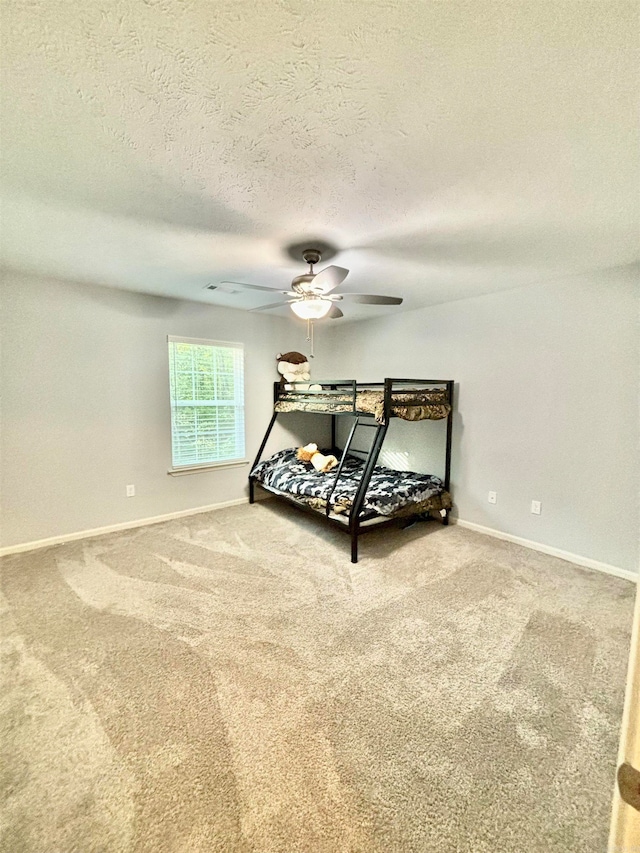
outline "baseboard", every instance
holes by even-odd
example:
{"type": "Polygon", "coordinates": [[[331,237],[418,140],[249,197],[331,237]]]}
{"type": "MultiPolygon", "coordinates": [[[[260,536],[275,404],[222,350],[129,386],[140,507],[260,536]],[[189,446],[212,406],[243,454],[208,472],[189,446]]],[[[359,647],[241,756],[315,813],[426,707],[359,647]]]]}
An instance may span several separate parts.
{"type": "MultiPolygon", "coordinates": [[[[50,547],[55,545],[120,531],[137,528],[162,522],[248,503],[247,497],[233,500],[165,514],[153,517],[149,517],[66,534],[0,548],[0,557],[50,547]]],[[[450,523],[499,539],[511,542],[562,559],[580,566],[590,568],[637,583],[640,579],[637,573],[543,544],[478,524],[450,516],[450,523]]]]}
{"type": "Polygon", "coordinates": [[[55,545],[124,530],[133,529],[170,520],[216,510],[247,503],[249,498],[241,498],[233,500],[165,514],[153,517],[149,517],[66,534],[0,548],[0,557],[12,554],[45,548],[55,545]]]}
{"type": "Polygon", "coordinates": [[[556,548],[481,525],[451,516],[450,522],[471,530],[499,539],[511,542],[533,550],[557,557],[580,566],[590,568],[637,583],[640,581],[637,573],[556,548]]]}

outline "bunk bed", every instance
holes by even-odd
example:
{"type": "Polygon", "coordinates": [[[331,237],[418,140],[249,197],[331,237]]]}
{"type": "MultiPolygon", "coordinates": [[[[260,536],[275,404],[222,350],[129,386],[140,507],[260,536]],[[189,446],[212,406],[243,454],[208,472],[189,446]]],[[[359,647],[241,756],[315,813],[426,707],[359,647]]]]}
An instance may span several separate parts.
{"type": "Polygon", "coordinates": [[[293,503],[303,509],[323,515],[327,521],[351,534],[351,563],[358,561],[358,538],[361,533],[382,525],[406,523],[438,511],[443,523],[447,525],[451,507],[450,480],[454,380],[386,379],[380,383],[358,383],[354,380],[330,380],[315,384],[321,386],[312,390],[300,382],[285,386],[275,381],[273,414],[249,474],[249,500],[254,504],[256,484],[277,497],[293,503]],[[443,480],[430,474],[394,470],[376,464],[392,417],[412,421],[446,419],[445,475],[443,480]],[[278,415],[287,412],[321,413],[331,416],[331,452],[340,458],[338,466],[325,474],[296,459],[296,448],[280,451],[266,460],[261,459],[278,415]],[[353,423],[343,450],[337,448],[337,417],[352,416],[353,423]],[[353,443],[357,433],[366,427],[373,430],[369,452],[353,450],[353,443]]]}

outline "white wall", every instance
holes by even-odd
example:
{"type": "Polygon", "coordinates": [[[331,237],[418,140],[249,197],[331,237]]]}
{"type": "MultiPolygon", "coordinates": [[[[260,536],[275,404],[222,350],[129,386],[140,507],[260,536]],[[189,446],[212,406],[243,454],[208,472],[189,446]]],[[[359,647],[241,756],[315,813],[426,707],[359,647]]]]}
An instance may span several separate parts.
{"type": "MultiPolygon", "coordinates": [[[[632,571],[638,570],[639,474],[638,268],[626,267],[587,277],[579,277],[441,305],[364,322],[330,331],[336,358],[332,372],[370,382],[387,376],[455,379],[457,398],[454,434],[452,490],[459,518],[632,571]],[[542,515],[530,513],[531,499],[542,501],[542,515]],[[486,501],[489,489],[498,492],[495,507],[486,501]]],[[[439,440],[437,424],[392,425],[387,449],[410,450],[407,466],[425,470],[425,447],[433,459],[432,433],[439,440]]]]}
{"type": "MultiPolygon", "coordinates": [[[[3,547],[245,497],[248,465],[177,477],[166,474],[171,462],[167,334],[244,342],[246,363],[246,458],[253,459],[271,415],[273,381],[277,378],[275,355],[280,351],[305,348],[304,331],[300,324],[259,314],[81,284],[32,277],[5,271],[2,278],[1,357],[1,530],[3,547]],[[125,498],[125,485],[135,483],[136,497],[125,498]]],[[[271,449],[298,443],[296,415],[282,419],[294,437],[275,434],[271,449]]]]}

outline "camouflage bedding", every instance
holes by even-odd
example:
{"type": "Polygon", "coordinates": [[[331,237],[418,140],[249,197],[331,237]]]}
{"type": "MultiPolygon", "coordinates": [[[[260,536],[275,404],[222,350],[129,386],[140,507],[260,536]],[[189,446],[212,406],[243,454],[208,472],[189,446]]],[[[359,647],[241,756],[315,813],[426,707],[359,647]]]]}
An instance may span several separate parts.
{"type": "MultiPolygon", "coordinates": [[[[451,508],[451,499],[440,479],[432,475],[406,471],[398,471],[376,465],[367,491],[362,513],[386,516],[395,516],[451,508]]],[[[298,461],[296,457],[296,449],[287,449],[279,452],[254,467],[250,474],[266,486],[279,492],[294,496],[302,502],[319,509],[324,508],[336,480],[337,468],[326,474],[315,471],[311,464],[298,461]]],[[[332,509],[336,512],[346,512],[351,506],[362,475],[363,461],[349,455],[346,460],[338,482],[331,498],[332,509]]]]}
{"type": "MultiPolygon", "coordinates": [[[[437,388],[428,390],[394,391],[392,397],[392,415],[405,420],[441,419],[447,417],[450,410],[445,389],[437,388]]],[[[278,412],[304,411],[309,412],[353,412],[353,398],[351,394],[325,395],[319,392],[305,397],[298,392],[294,394],[284,392],[273,408],[278,412]]],[[[373,414],[378,422],[382,423],[384,418],[384,391],[365,389],[356,393],[356,411],[360,413],[373,414]]]]}

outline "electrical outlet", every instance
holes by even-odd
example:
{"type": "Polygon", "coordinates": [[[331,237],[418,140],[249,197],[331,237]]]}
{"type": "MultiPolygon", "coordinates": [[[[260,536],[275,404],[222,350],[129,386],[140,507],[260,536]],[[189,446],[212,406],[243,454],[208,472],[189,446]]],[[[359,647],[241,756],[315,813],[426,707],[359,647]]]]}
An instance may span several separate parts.
{"type": "Polygon", "coordinates": [[[126,486],[126,495],[127,497],[131,497],[135,496],[135,485],[131,484],[126,486]]]}
{"type": "Polygon", "coordinates": [[[494,491],[490,491],[488,494],[488,502],[492,504],[496,504],[497,502],[497,493],[494,491]]]}
{"type": "Polygon", "coordinates": [[[541,502],[539,501],[532,500],[531,505],[531,513],[533,514],[540,515],[541,513],[541,502]]]}

